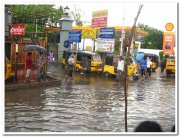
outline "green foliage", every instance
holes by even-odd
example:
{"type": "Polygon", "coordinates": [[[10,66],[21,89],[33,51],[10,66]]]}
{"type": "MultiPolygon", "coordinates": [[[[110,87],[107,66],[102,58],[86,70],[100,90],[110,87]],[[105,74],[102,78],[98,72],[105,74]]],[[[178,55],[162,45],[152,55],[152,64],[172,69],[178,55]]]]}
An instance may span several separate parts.
{"type": "Polygon", "coordinates": [[[163,58],[164,52],[162,51],[159,52],[160,62],[163,58]]]}
{"type": "Polygon", "coordinates": [[[154,28],[150,27],[147,25],[142,24],[138,24],[137,28],[138,27],[140,29],[148,32],[148,35],[146,36],[144,36],[143,41],[142,48],[149,49],[160,49],[161,51],[162,47],[163,37],[163,32],[160,30],[158,30],[154,28]]]}
{"type": "Polygon", "coordinates": [[[75,7],[74,6],[74,10],[69,13],[73,16],[76,26],[83,26],[82,15],[81,13],[83,12],[79,9],[75,7]]]}
{"type": "Polygon", "coordinates": [[[167,58],[171,55],[166,54],[164,57],[167,58]]]}
{"type": "MultiPolygon", "coordinates": [[[[11,8],[12,13],[13,17],[13,22],[18,23],[16,24],[20,24],[22,23],[26,25],[26,32],[36,32],[34,31],[40,32],[44,32],[45,30],[45,24],[49,18],[52,22],[58,21],[61,17],[63,12],[63,7],[61,6],[56,9],[54,6],[55,5],[9,5],[11,8]],[[35,21],[37,21],[37,31],[36,29],[36,25],[35,21]]],[[[31,38],[32,36],[32,34],[26,33],[25,36],[31,38]]],[[[45,34],[38,34],[40,37],[44,35],[45,34]]]]}

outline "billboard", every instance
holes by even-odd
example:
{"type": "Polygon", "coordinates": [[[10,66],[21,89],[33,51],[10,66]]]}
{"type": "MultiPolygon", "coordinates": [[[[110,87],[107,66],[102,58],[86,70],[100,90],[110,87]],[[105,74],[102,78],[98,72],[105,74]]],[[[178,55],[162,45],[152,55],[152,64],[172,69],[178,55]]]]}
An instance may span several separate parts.
{"type": "Polygon", "coordinates": [[[110,52],[110,53],[114,52],[115,40],[116,39],[109,39],[99,38],[96,40],[95,51],[102,52],[110,52]]]}
{"type": "Polygon", "coordinates": [[[173,32],[164,32],[163,39],[163,46],[162,50],[164,51],[164,54],[174,54],[174,37],[175,33],[173,32]]]}
{"type": "Polygon", "coordinates": [[[96,28],[108,27],[107,26],[107,20],[108,14],[108,10],[101,10],[99,11],[94,11],[92,14],[92,16],[91,27],[96,28]]]}

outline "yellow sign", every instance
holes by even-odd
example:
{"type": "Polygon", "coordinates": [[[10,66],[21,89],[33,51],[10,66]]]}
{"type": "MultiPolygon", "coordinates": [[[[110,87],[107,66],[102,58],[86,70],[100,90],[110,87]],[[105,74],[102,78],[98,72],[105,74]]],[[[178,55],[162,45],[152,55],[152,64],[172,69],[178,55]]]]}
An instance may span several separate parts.
{"type": "Polygon", "coordinates": [[[96,37],[96,29],[90,28],[88,29],[82,29],[82,36],[81,34],[82,39],[95,39],[96,37]]]}
{"type": "Polygon", "coordinates": [[[92,51],[92,46],[86,46],[86,51],[92,51]]]}
{"type": "Polygon", "coordinates": [[[166,31],[172,31],[174,29],[174,25],[172,23],[168,23],[165,25],[166,31]]]}
{"type": "Polygon", "coordinates": [[[107,9],[105,10],[96,11],[92,12],[92,18],[96,18],[106,16],[108,16],[108,10],[107,9]]]}

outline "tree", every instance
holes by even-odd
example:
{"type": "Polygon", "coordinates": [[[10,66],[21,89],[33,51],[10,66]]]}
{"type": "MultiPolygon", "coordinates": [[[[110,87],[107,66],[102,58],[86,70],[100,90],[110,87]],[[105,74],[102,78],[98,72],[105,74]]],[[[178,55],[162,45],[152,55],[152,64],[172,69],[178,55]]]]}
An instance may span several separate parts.
{"type": "Polygon", "coordinates": [[[83,26],[82,15],[81,13],[83,12],[79,9],[75,7],[74,6],[74,10],[69,13],[73,16],[73,17],[76,25],[79,26],[83,26]]]}
{"type": "Polygon", "coordinates": [[[148,34],[146,37],[145,35],[142,41],[143,42],[142,44],[142,48],[153,49],[160,49],[160,50],[162,49],[163,37],[163,32],[160,30],[158,30],[154,28],[150,27],[147,25],[142,24],[138,24],[137,28],[138,28],[140,29],[148,32],[148,34]]]}
{"type": "Polygon", "coordinates": [[[163,58],[164,52],[162,51],[159,52],[160,62],[163,58]]]}
{"type": "MultiPolygon", "coordinates": [[[[18,24],[22,23],[26,25],[26,32],[36,32],[36,31],[40,32],[44,32],[45,30],[45,26],[48,19],[49,19],[53,22],[54,22],[58,21],[61,17],[63,13],[63,8],[62,6],[58,7],[58,9],[55,8],[54,5],[10,5],[13,17],[13,23],[17,23],[18,24]],[[37,26],[37,30],[36,28],[37,26]]],[[[28,34],[26,33],[25,37],[31,37],[32,34],[28,34]]],[[[37,35],[41,36],[44,34],[39,34],[37,35]]]]}

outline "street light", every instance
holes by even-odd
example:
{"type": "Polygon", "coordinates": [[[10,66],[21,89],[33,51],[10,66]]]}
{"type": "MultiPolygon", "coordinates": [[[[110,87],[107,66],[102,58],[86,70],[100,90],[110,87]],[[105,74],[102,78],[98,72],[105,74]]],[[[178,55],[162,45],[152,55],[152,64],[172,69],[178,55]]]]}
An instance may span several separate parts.
{"type": "Polygon", "coordinates": [[[67,5],[64,9],[64,12],[63,12],[65,16],[68,16],[69,14],[69,9],[70,9],[67,5]]]}

